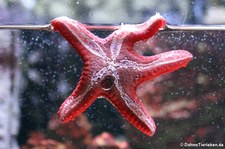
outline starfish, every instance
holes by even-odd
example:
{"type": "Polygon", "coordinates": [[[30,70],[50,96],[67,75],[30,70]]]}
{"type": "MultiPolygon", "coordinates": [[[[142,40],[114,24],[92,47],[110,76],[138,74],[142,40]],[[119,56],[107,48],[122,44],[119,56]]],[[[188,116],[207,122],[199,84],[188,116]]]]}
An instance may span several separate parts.
{"type": "Polygon", "coordinates": [[[58,31],[76,50],[83,60],[84,66],[80,79],[77,86],[70,96],[65,100],[59,109],[58,114],[59,120],[63,122],[68,122],[84,111],[99,97],[104,97],[115,106],[125,119],[126,119],[138,129],[147,135],[151,136],[155,133],[156,129],[154,121],[148,114],[141,101],[136,94],[136,89],[138,85],[145,81],[150,80],[162,74],[171,72],[187,65],[192,58],[192,54],[184,50],[175,50],[151,56],[143,56],[137,53],[133,48],[134,44],[139,41],[145,41],[156,34],[160,28],[164,27],[166,23],[165,19],[158,14],[143,23],[134,25],[121,25],[119,29],[115,31],[105,38],[100,38],[91,33],[87,28],[88,25],[79,22],[65,17],[58,17],[51,22],[54,31],[58,31]]]}

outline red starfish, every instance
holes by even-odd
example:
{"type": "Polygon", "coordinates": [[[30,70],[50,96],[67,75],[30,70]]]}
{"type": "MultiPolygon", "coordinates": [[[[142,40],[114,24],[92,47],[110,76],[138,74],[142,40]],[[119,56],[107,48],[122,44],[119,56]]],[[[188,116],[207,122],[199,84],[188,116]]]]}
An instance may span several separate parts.
{"type": "Polygon", "coordinates": [[[154,122],[145,109],[141,101],[137,96],[135,91],[138,85],[143,82],[154,78],[162,74],[170,72],[186,66],[188,62],[192,59],[192,54],[183,50],[179,50],[167,52],[148,57],[137,54],[133,49],[133,46],[135,42],[148,39],[157,33],[157,31],[165,26],[166,22],[164,18],[158,14],[157,14],[144,23],[135,25],[121,25],[121,27],[105,38],[100,38],[91,33],[87,28],[88,26],[77,21],[64,17],[55,18],[51,23],[55,31],[59,31],[77,51],[81,56],[84,63],[84,67],[78,85],[71,95],[67,98],[61,106],[58,112],[59,119],[64,122],[67,122],[74,119],[78,115],[84,111],[99,97],[104,97],[110,101],[131,124],[144,133],[151,136],[155,133],[156,127],[154,122]]]}

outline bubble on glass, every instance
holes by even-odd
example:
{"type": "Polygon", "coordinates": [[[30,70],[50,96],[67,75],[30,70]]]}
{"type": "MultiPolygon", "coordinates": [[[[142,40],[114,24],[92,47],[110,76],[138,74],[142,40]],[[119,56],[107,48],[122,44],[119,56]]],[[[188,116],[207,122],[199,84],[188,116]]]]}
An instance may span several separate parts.
{"type": "Polygon", "coordinates": [[[38,71],[34,69],[29,69],[28,72],[28,78],[34,82],[40,84],[40,83],[42,79],[41,75],[40,75],[39,71],[38,71]]]}

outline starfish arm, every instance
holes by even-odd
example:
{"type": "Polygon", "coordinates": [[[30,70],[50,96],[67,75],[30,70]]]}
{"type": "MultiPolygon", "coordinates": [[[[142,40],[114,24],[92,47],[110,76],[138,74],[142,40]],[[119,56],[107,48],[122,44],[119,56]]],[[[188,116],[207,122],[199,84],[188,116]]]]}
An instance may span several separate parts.
{"type": "Polygon", "coordinates": [[[109,95],[108,93],[102,96],[106,97],[111,103],[112,103],[126,120],[127,120],[138,129],[144,133],[150,136],[151,136],[155,133],[156,129],[156,128],[155,124],[153,120],[148,114],[140,100],[136,95],[135,91],[134,90],[130,90],[130,91],[125,93],[121,86],[119,89],[113,89],[109,95]]]}
{"type": "Polygon", "coordinates": [[[99,94],[99,89],[96,84],[92,83],[89,83],[92,81],[88,81],[84,74],[81,77],[79,82],[76,88],[73,92],[63,103],[59,109],[58,114],[59,120],[63,122],[68,122],[71,120],[75,119],[75,117],[86,110],[93,102],[98,96],[99,94]]]}
{"type": "Polygon", "coordinates": [[[58,31],[77,51],[82,57],[83,58],[87,55],[88,55],[92,54],[101,58],[105,58],[106,56],[105,51],[104,53],[102,45],[101,43],[102,39],[96,36],[86,29],[86,25],[79,22],[66,17],[60,17],[58,18],[57,18],[52,21],[51,22],[52,28],[53,26],[54,31],[58,31]]]}
{"type": "Polygon", "coordinates": [[[173,50],[175,51],[171,51],[158,54],[154,56],[146,57],[142,59],[142,63],[135,62],[128,65],[133,69],[136,70],[136,80],[140,83],[144,81],[152,79],[163,74],[171,72],[179,69],[186,66],[192,59],[193,58],[192,54],[187,51],[183,50],[173,50]]]}
{"type": "Polygon", "coordinates": [[[122,25],[122,27],[114,32],[105,39],[106,43],[107,41],[111,41],[110,50],[112,60],[114,60],[118,57],[121,52],[122,46],[126,44],[126,48],[124,48],[135,55],[137,55],[137,53],[132,48],[135,42],[148,39],[157,33],[157,31],[161,28],[165,26],[166,22],[164,18],[158,14],[156,14],[156,15],[152,17],[147,21],[144,23],[136,25],[122,25]]]}
{"type": "Polygon", "coordinates": [[[145,41],[153,36],[157,33],[159,29],[164,27],[166,25],[166,21],[161,15],[157,14],[156,15],[151,17],[150,19],[145,22],[141,24],[133,25],[126,25],[122,26],[120,30],[123,32],[127,32],[126,40],[123,42],[126,42],[130,44],[130,46],[133,46],[134,43],[140,41],[144,40],[145,41]]]}

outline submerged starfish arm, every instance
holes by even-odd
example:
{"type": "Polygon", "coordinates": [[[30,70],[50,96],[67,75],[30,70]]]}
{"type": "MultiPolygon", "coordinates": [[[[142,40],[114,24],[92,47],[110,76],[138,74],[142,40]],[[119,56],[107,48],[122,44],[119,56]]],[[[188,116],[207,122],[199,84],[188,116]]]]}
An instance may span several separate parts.
{"type": "Polygon", "coordinates": [[[59,120],[65,123],[65,122],[69,122],[70,120],[74,120],[76,116],[83,112],[95,101],[99,94],[99,89],[98,85],[94,84],[90,84],[90,81],[86,80],[87,78],[82,75],[75,90],[72,93],[63,103],[60,107],[58,111],[58,114],[59,120]]]}
{"type": "Polygon", "coordinates": [[[86,29],[86,25],[79,22],[75,20],[73,20],[67,17],[59,17],[51,21],[51,24],[54,30],[60,32],[60,33],[76,50],[81,56],[81,57],[83,60],[84,61],[90,58],[89,56],[94,54],[96,56],[103,58],[105,57],[105,53],[103,51],[102,46],[101,48],[102,43],[102,39],[96,36],[86,29]]]}
{"type": "Polygon", "coordinates": [[[138,67],[132,67],[134,68],[138,70],[139,71],[135,71],[135,78],[137,83],[135,84],[139,84],[147,80],[150,80],[156,77],[166,73],[172,72],[186,66],[192,59],[193,58],[192,54],[187,51],[183,50],[173,50],[175,51],[170,51],[158,54],[154,56],[146,57],[143,60],[142,58],[142,63],[137,64],[138,67]]]}
{"type": "Polygon", "coordinates": [[[109,93],[102,95],[107,99],[114,105],[124,118],[141,131],[147,135],[152,136],[155,132],[156,128],[155,124],[153,120],[148,114],[143,105],[141,101],[136,95],[135,91],[133,90],[132,89],[126,92],[123,91],[126,91],[122,89],[125,88],[122,86],[118,88],[120,89],[111,89],[113,90],[109,93]]]}

